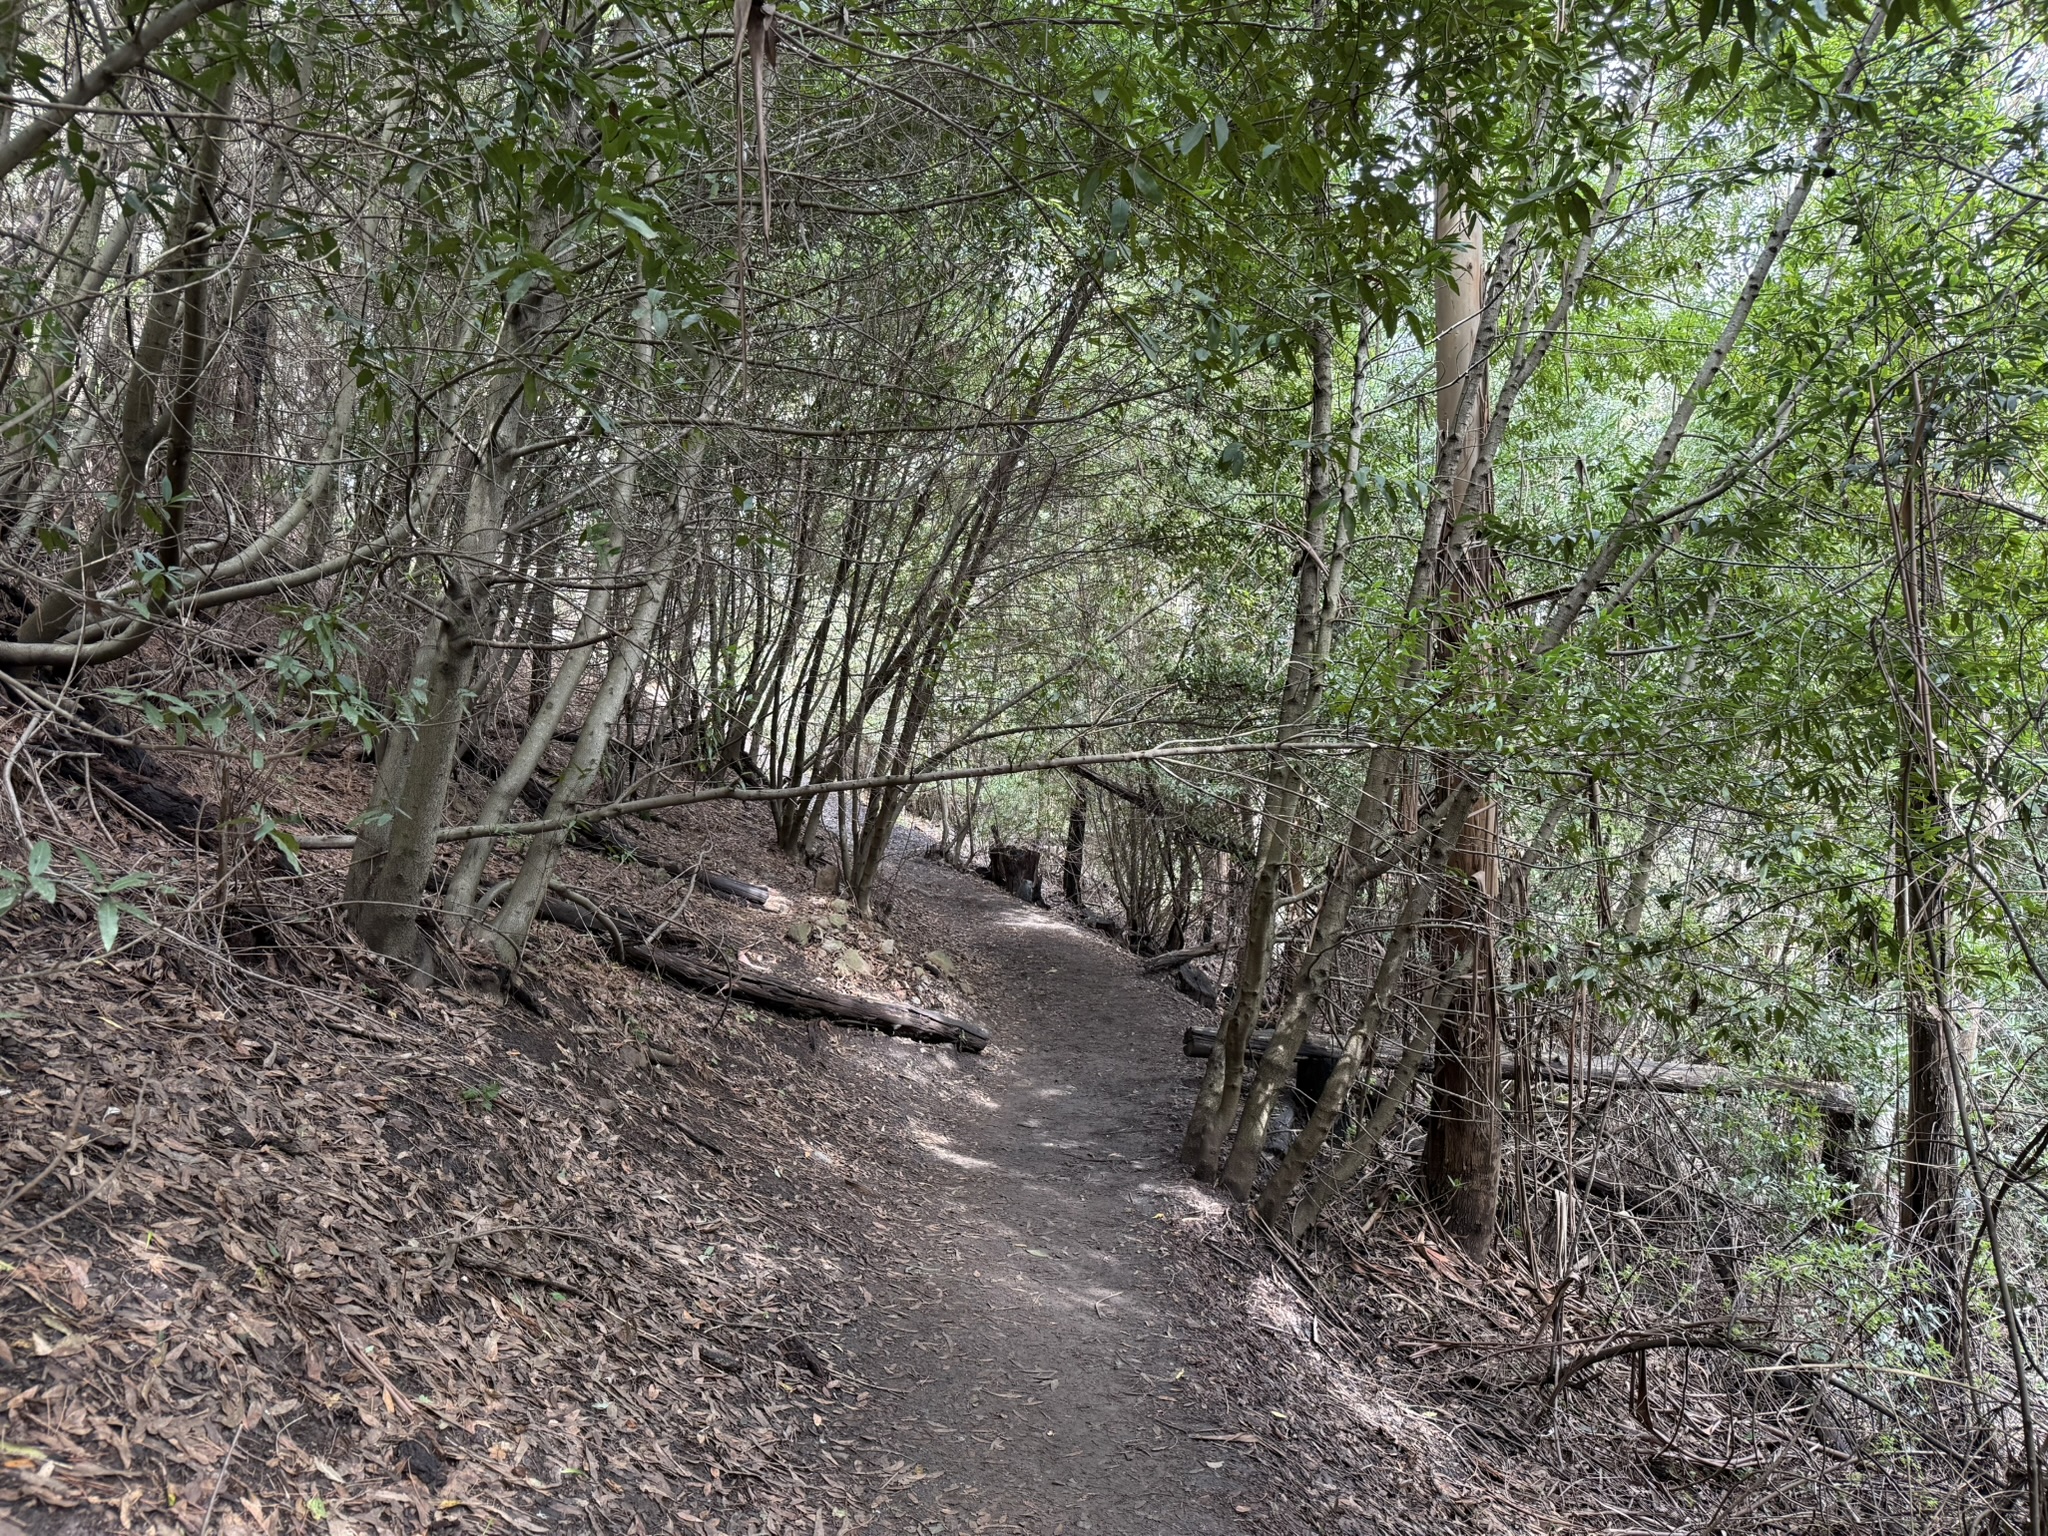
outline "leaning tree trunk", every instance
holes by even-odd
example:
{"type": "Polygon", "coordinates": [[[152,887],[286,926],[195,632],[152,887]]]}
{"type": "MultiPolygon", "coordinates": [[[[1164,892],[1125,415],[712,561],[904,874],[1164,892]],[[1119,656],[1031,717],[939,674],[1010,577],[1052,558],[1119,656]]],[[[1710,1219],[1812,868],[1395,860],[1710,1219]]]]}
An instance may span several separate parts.
{"type": "MultiPolygon", "coordinates": [[[[1366,780],[1345,832],[1326,871],[1310,941],[1280,1007],[1280,1016],[1251,1091],[1245,1098],[1232,1148],[1219,1182],[1240,1200],[1249,1194],[1257,1172],[1271,1112],[1293,1077],[1295,1059],[1321,1001],[1359,898],[1382,868],[1368,862],[1391,817],[1391,792],[1402,754],[1383,746],[1370,755],[1366,780]]],[[[1339,488],[1340,524],[1326,551],[1321,607],[1314,647],[1314,666],[1320,676],[1326,669],[1344,599],[1344,580],[1366,424],[1364,394],[1370,360],[1371,318],[1359,315],[1350,404],[1350,434],[1344,478],[1339,488]]]]}
{"type": "MultiPolygon", "coordinates": [[[[914,768],[914,749],[926,725],[955,642],[970,615],[972,596],[1012,519],[1014,483],[1061,367],[1098,290],[1098,275],[1090,268],[1076,278],[1030,393],[1023,401],[974,503],[952,572],[939,591],[905,683],[891,707],[891,719],[873,767],[877,775],[905,775],[914,768]]],[[[861,912],[868,911],[895,825],[910,797],[910,785],[881,786],[869,799],[844,870],[849,894],[861,912]]]]}
{"type": "MultiPolygon", "coordinates": [[[[580,687],[611,608],[611,583],[625,529],[630,526],[638,493],[640,442],[637,433],[626,434],[612,488],[611,524],[598,545],[586,602],[564,661],[544,687],[536,688],[521,742],[478,808],[475,820],[486,825],[499,822],[531,780],[580,687]]],[[[495,839],[478,837],[465,846],[445,895],[445,908],[466,923],[475,922],[482,875],[495,845],[495,839]]],[[[539,595],[548,588],[559,562],[536,550],[534,590],[536,606],[528,613],[528,642],[535,683],[546,677],[553,619],[552,596],[541,608],[539,595]]],[[[652,322],[645,296],[637,313],[633,358],[636,376],[644,379],[652,360],[652,322]]],[[[659,545],[656,560],[664,570],[673,561],[671,541],[659,545]]],[[[591,719],[586,718],[585,735],[592,731],[591,719]]],[[[609,674],[600,697],[612,683],[609,674]]],[[[608,739],[610,721],[601,728],[608,739]]],[[[545,858],[551,861],[556,839],[545,858]]],[[[540,891],[545,895],[545,870],[540,891]]],[[[534,536],[545,539],[545,528],[534,536]]]]}
{"type": "Polygon", "coordinates": [[[198,127],[190,167],[166,228],[162,252],[151,282],[151,296],[122,391],[117,428],[120,491],[81,550],[67,581],[47,592],[20,624],[15,638],[25,642],[53,642],[88,619],[95,593],[133,556],[132,546],[152,523],[155,552],[166,567],[177,565],[193,444],[199,367],[205,347],[206,308],[212,285],[206,279],[206,256],[213,238],[227,114],[237,82],[231,72],[217,89],[198,127]]]}
{"type": "Polygon", "coordinates": [[[444,569],[443,595],[409,672],[409,694],[424,700],[417,714],[385,733],[369,807],[360,821],[344,892],[344,915],[359,937],[374,950],[409,965],[419,965],[421,904],[435,858],[479,648],[486,636],[490,576],[502,560],[507,492],[519,465],[529,373],[524,354],[558,300],[552,293],[536,292],[506,315],[498,340],[497,361],[506,373],[485,392],[484,446],[471,465],[464,514],[444,569]]]}
{"type": "Polygon", "coordinates": [[[1315,923],[1251,1089],[1219,1183],[1237,1199],[1249,1195],[1258,1170],[1270,1113],[1290,1083],[1297,1055],[1321,1006],[1336,960],[1361,893],[1386,864],[1372,859],[1390,818],[1394,773],[1400,754],[1392,747],[1379,747],[1371,753],[1366,784],[1351,815],[1349,830],[1328,865],[1315,923]]]}
{"type": "Polygon", "coordinates": [[[1424,929],[1453,851],[1463,839],[1465,825],[1479,792],[1469,782],[1450,790],[1425,823],[1414,870],[1390,927],[1369,991],[1310,1115],[1256,1201],[1256,1212],[1275,1225],[1335,1128],[1360,1071],[1377,1057],[1378,1038],[1410,955],[1424,929]]]}
{"type": "MultiPolygon", "coordinates": [[[[549,820],[573,813],[596,783],[614,731],[646,655],[666,597],[679,551],[676,539],[666,539],[658,548],[655,565],[637,600],[631,622],[592,701],[567,767],[557,782],[544,815],[549,820]]],[[[568,835],[566,828],[538,834],[529,840],[522,864],[491,931],[502,963],[517,967],[534,917],[545,898],[555,858],[568,835]]],[[[679,496],[678,522],[690,500],[679,496]]]]}
{"type": "MultiPolygon", "coordinates": [[[[638,596],[631,619],[591,703],[565,771],[555,784],[545,815],[550,821],[575,811],[598,780],[611,737],[641,671],[676,572],[686,557],[689,525],[697,507],[698,475],[707,445],[703,432],[693,432],[684,450],[670,527],[654,548],[647,581],[638,596]]],[[[519,965],[534,918],[546,898],[554,861],[568,832],[559,830],[536,835],[528,844],[524,859],[489,934],[503,964],[519,965]]],[[[637,469],[623,467],[618,488],[619,505],[629,505],[635,494],[637,469]]],[[[636,344],[643,368],[651,362],[653,334],[644,328],[636,344]]],[[[707,390],[707,415],[723,390],[707,390]]]]}
{"type": "MultiPolygon", "coordinates": [[[[520,743],[475,812],[474,821],[482,826],[502,822],[515,799],[525,790],[568,711],[603,632],[609,608],[610,584],[618,552],[611,535],[602,540],[594,562],[591,584],[581,618],[563,662],[533,710],[520,743]]],[[[497,839],[481,836],[466,843],[444,896],[444,908],[461,918],[473,917],[484,871],[497,839]]]]}

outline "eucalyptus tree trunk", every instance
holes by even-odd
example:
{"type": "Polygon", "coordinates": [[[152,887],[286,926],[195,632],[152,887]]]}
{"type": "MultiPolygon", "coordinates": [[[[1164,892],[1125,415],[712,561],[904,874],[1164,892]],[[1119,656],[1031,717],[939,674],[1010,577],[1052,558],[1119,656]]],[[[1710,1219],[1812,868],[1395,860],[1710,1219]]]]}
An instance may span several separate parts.
{"type": "Polygon", "coordinates": [[[1246,1053],[1271,968],[1282,871],[1293,861],[1301,784],[1299,769],[1288,749],[1306,732],[1321,702],[1329,631],[1327,603],[1330,572],[1326,557],[1334,499],[1329,449],[1333,407],[1332,337],[1321,319],[1310,325],[1311,385],[1303,528],[1297,557],[1294,617],[1275,738],[1275,755],[1264,786],[1258,847],[1243,936],[1235,962],[1236,994],[1221,1027],[1183,1137],[1179,1157],[1198,1178],[1215,1178],[1221,1160],[1223,1140],[1238,1113],[1246,1053]]]}
{"type": "MultiPolygon", "coordinates": [[[[1474,1257],[1484,1253],[1494,1232],[1500,1176],[1499,1052],[1501,1039],[1497,933],[1501,870],[1498,805],[1480,791],[1465,819],[1438,893],[1429,942],[1440,974],[1457,976],[1440,1015],[1423,1161],[1425,1192],[1438,1205],[1449,1233],[1474,1257]]],[[[1488,290],[1483,232],[1476,217],[1456,210],[1439,191],[1437,238],[1457,246],[1450,272],[1436,282],[1436,407],[1440,443],[1462,439],[1451,472],[1451,506],[1471,508],[1448,531],[1440,557],[1439,602],[1432,644],[1438,666],[1447,664],[1465,649],[1472,623],[1492,604],[1496,583],[1496,557],[1478,533],[1491,506],[1490,466],[1479,462],[1479,445],[1487,438],[1486,356],[1474,351],[1488,290]],[[1478,391],[1476,433],[1457,432],[1468,381],[1478,391]]],[[[1439,794],[1448,798],[1470,782],[1464,765],[1447,756],[1438,762],[1439,794]]]]}
{"type": "MultiPolygon", "coordinates": [[[[1462,247],[1452,281],[1440,285],[1438,440],[1428,503],[1405,611],[1407,624],[1427,623],[1427,631],[1402,668],[1403,687],[1414,687],[1447,662],[1468,628],[1474,586],[1490,589],[1494,560],[1476,533],[1490,507],[1491,467],[1519,392],[1535,375],[1563,329],[1593,253],[1590,231],[1564,274],[1553,312],[1518,355],[1496,402],[1489,399],[1487,368],[1497,335],[1511,253],[1520,250],[1520,225],[1511,227],[1503,248],[1501,270],[1487,280],[1480,230],[1445,212],[1443,237],[1462,247]]],[[[1467,772],[1441,772],[1432,795],[1440,807],[1456,807],[1456,832],[1448,843],[1433,836],[1424,841],[1409,893],[1439,890],[1454,863],[1491,881],[1498,900],[1498,814],[1485,799],[1483,779],[1467,772]]],[[[1406,805],[1403,821],[1423,837],[1414,803],[1422,788],[1417,766],[1400,753],[1373,768],[1350,823],[1353,835],[1406,805]],[[1385,783],[1383,804],[1374,803],[1376,781],[1385,783]]],[[[1317,1111],[1258,1199],[1258,1210],[1276,1220],[1341,1110],[1353,1073],[1339,1072],[1340,1092],[1325,1091],[1317,1111]]],[[[1469,974],[1474,958],[1451,943],[1440,972],[1450,987],[1430,1006],[1431,1049],[1438,1048],[1438,1025],[1454,1002],[1470,1012],[1478,984],[1469,974]]],[[[1261,1095],[1271,1104],[1308,1022],[1305,1012],[1290,1022],[1281,1052],[1261,1064],[1272,1081],[1261,1095]]],[[[1264,1131],[1245,1142],[1250,1120],[1239,1130],[1243,1155],[1232,1185],[1247,1187],[1264,1131]]],[[[1356,902],[1361,885],[1335,879],[1341,867],[1333,863],[1331,888],[1339,900],[1356,902]]],[[[1595,212],[1596,230],[1620,182],[1616,162],[1595,212]]],[[[1324,924],[1320,910],[1316,945],[1342,941],[1341,923],[1324,924]]],[[[1354,1032],[1375,1030],[1384,1005],[1369,1002],[1354,1032]]],[[[1363,408],[1354,386],[1353,469],[1363,408]]],[[[1494,1177],[1498,1178],[1498,1111],[1491,1118],[1494,1177]]],[[[1308,1223],[1335,1192],[1331,1186],[1312,1199],[1308,1223]]],[[[1398,970],[1386,971],[1384,951],[1377,983],[1398,984],[1398,970]]],[[[1318,990],[1324,970],[1308,965],[1302,975],[1318,990]]],[[[1332,590],[1332,624],[1342,591],[1332,590]]],[[[1365,335],[1361,333],[1359,369],[1363,378],[1365,335]]]]}

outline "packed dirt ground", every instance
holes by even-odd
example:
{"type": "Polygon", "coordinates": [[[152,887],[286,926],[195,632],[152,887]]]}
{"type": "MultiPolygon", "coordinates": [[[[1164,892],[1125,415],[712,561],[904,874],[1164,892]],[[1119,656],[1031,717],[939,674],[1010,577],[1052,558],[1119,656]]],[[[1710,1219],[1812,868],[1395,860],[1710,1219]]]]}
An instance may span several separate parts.
{"type": "MultiPolygon", "coordinates": [[[[1180,1031],[1207,1016],[1102,936],[925,857],[899,859],[875,922],[818,893],[812,870],[770,852],[765,819],[733,805],[630,826],[642,849],[775,887],[766,909],[714,898],[676,876],[578,851],[565,861],[570,886],[671,922],[739,965],[943,1008],[987,1025],[995,1043],[980,1056],[763,1013],[610,964],[590,935],[542,924],[529,957],[528,1006],[404,983],[343,942],[322,914],[206,935],[133,922],[104,957],[91,913],[58,908],[4,925],[0,1198],[0,1536],[114,1529],[224,1536],[458,1529],[733,1532],[1342,1532],[1586,1528],[1539,1427],[1493,1406],[1479,1377],[1450,1382],[1431,1338],[1447,1311],[1540,1331],[1541,1313],[1510,1282],[1465,1276],[1398,1202],[1348,1222],[1356,1240],[1282,1253],[1177,1171],[1170,1155],[1198,1066],[1180,1054],[1180,1031]]],[[[309,854],[307,886],[338,884],[338,856],[309,854]]]]}

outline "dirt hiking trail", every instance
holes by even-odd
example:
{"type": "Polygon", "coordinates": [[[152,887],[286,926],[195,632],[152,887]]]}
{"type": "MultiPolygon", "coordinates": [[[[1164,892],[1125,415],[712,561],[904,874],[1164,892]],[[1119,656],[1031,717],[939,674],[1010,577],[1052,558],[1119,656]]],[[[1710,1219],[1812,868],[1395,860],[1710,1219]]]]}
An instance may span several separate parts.
{"type": "MultiPolygon", "coordinates": [[[[0,1215],[0,1536],[419,1536],[428,1532],[866,1536],[981,1532],[1302,1536],[1586,1528],[1527,1513],[1567,1484],[1529,1459],[1530,1431],[1471,1409],[1437,1359],[1445,1306],[1501,1312],[1519,1303],[1484,1276],[1465,1276],[1395,1213],[1368,1249],[1352,1238],[1282,1255],[1172,1162],[1199,1065],[1181,1056],[1181,1031],[1209,1017],[1105,938],[906,847],[886,875],[882,918],[851,915],[799,862],[764,853],[757,821],[709,815],[635,831],[780,887],[775,909],[720,901],[689,909],[699,941],[757,970],[955,1010],[992,1031],[980,1056],[772,1014],[621,967],[582,929],[555,923],[536,935],[531,968],[545,1009],[395,981],[364,963],[324,990],[249,970],[194,978],[155,952],[103,957],[88,914],[0,935],[0,973],[13,978],[0,1039],[0,1111],[10,1129],[0,1215]]],[[[568,872],[604,900],[669,911],[678,895],[662,874],[573,851],[568,872]]]]}
{"type": "Polygon", "coordinates": [[[1157,979],[1141,976],[1129,955],[1082,930],[954,873],[906,862],[903,895],[944,908],[968,934],[983,973],[1001,979],[979,999],[999,1044],[981,1058],[946,1057],[890,1041],[881,1054],[914,1077],[922,1067],[946,1085],[909,1110],[897,1189],[877,1202],[876,1234],[894,1238],[908,1257],[899,1269],[861,1277],[875,1298],[838,1339],[852,1369],[883,1397],[859,1432],[935,1476],[898,1515],[910,1530],[922,1511],[933,1529],[1203,1533],[1242,1529],[1243,1473],[1189,1416],[1189,1374],[1203,1370],[1191,1312],[1202,1304],[1161,1253],[1160,1230],[1206,1199],[1177,1176],[1169,1153],[1178,1136],[1178,1033],[1197,1015],[1157,979]]]}

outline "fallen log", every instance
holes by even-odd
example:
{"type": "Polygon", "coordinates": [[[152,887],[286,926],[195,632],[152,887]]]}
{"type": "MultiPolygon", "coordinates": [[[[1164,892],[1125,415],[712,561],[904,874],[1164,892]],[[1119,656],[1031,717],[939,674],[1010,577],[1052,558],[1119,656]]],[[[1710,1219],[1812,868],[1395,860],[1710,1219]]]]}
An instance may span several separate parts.
{"type": "Polygon", "coordinates": [[[815,1017],[841,1027],[858,1027],[928,1043],[951,1045],[963,1053],[980,1053],[991,1040],[987,1031],[965,1020],[909,1004],[885,1002],[799,983],[785,978],[728,969],[678,950],[627,944],[621,957],[627,963],[695,989],[732,997],[801,1018],[815,1017]]]}
{"type": "Polygon", "coordinates": [[[210,848],[218,847],[218,807],[183,790],[172,772],[140,743],[125,736],[117,719],[94,699],[86,699],[75,717],[82,729],[58,731],[58,740],[70,749],[52,762],[58,775],[83,785],[92,795],[102,796],[131,821],[210,848]]]}
{"type": "MultiPolygon", "coordinates": [[[[1183,1033],[1183,1051],[1185,1056],[1201,1059],[1213,1054],[1218,1030],[1190,1025],[1183,1033]]],[[[1304,1040],[1297,1054],[1298,1059],[1335,1062],[1342,1053],[1341,1043],[1321,1036],[1312,1035],[1304,1040]]],[[[1255,1031],[1248,1045],[1248,1060],[1259,1060],[1271,1043],[1273,1031],[1255,1031]]],[[[1381,1049],[1376,1065],[1391,1066],[1397,1064],[1400,1052],[1381,1049]]]]}
{"type": "Polygon", "coordinates": [[[1140,968],[1141,974],[1156,974],[1177,969],[1184,964],[1219,953],[1223,947],[1220,941],[1213,941],[1200,945],[1172,951],[1150,957],[1142,961],[1140,968]]]}
{"type": "Polygon", "coordinates": [[[596,936],[615,960],[696,990],[745,1001],[798,1018],[816,1018],[837,1026],[866,1029],[928,1043],[951,1045],[963,1053],[980,1053],[991,1041],[988,1032],[976,1024],[921,1006],[862,997],[781,977],[749,972],[707,955],[695,954],[673,945],[650,945],[651,932],[632,919],[582,901],[549,896],[540,904],[539,917],[596,936]]]}
{"type": "Polygon", "coordinates": [[[1113,914],[1097,912],[1084,908],[1081,913],[1081,921],[1084,927],[1102,934],[1121,944],[1125,939],[1125,930],[1122,920],[1113,914]]]}
{"type": "Polygon", "coordinates": [[[779,893],[774,888],[757,885],[734,877],[703,870],[692,863],[637,851],[628,843],[623,856],[628,861],[649,865],[675,877],[694,879],[696,887],[750,906],[769,908],[779,893]]]}
{"type": "MultiPolygon", "coordinates": [[[[758,907],[766,907],[774,893],[771,888],[755,885],[730,876],[698,870],[694,876],[699,886],[758,907]]],[[[670,873],[683,874],[687,870],[677,869],[670,873]]]]}
{"type": "MultiPolygon", "coordinates": [[[[699,887],[757,907],[767,907],[776,893],[771,889],[729,876],[699,870],[693,864],[646,853],[608,825],[572,826],[568,838],[572,846],[626,862],[645,864],[676,876],[694,875],[699,887]]],[[[462,762],[486,778],[495,779],[503,772],[503,766],[492,754],[473,746],[461,753],[462,762]]],[[[519,791],[520,802],[537,814],[546,814],[551,792],[533,777],[519,791]]]]}
{"type": "MultiPolygon", "coordinates": [[[[1559,1055],[1526,1060],[1511,1053],[1501,1058],[1501,1080],[1509,1083],[1525,1073],[1538,1081],[1567,1082],[1600,1088],[1683,1094],[1773,1088],[1807,1100],[1832,1115],[1854,1117],[1857,1113],[1857,1094],[1851,1085],[1756,1073],[1729,1066],[1618,1056],[1597,1056],[1569,1061],[1559,1055]]],[[[1183,1034],[1184,1055],[1205,1059],[1214,1049],[1216,1030],[1191,1027],[1183,1034]]],[[[1304,1059],[1334,1061],[1342,1052],[1342,1044],[1326,1037],[1309,1036],[1298,1053],[1304,1059]]],[[[1375,1054],[1375,1067],[1391,1067],[1399,1063],[1399,1049],[1384,1044],[1375,1054]]],[[[1271,1043],[1272,1031],[1259,1031],[1252,1036],[1248,1057],[1257,1059],[1271,1043]]]]}
{"type": "Polygon", "coordinates": [[[778,894],[773,888],[757,885],[734,877],[700,869],[695,864],[648,853],[613,835],[609,838],[610,846],[594,850],[608,853],[626,862],[644,864],[679,878],[692,878],[697,888],[755,907],[769,908],[778,894]]]}

